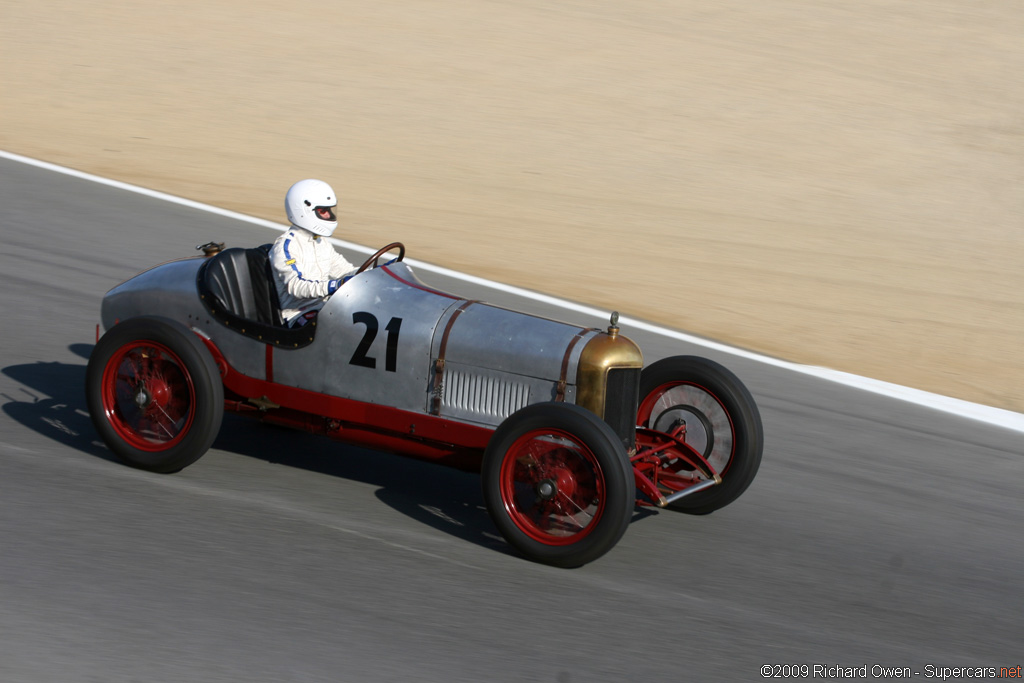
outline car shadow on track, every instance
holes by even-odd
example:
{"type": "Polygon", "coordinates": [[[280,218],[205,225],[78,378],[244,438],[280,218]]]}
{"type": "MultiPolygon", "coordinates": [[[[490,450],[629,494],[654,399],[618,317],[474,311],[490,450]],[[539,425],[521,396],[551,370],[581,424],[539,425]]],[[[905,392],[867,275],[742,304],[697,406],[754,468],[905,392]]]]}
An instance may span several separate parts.
{"type": "MultiPolygon", "coordinates": [[[[325,438],[264,424],[234,415],[226,415],[213,448],[278,464],[369,484],[377,487],[376,495],[381,502],[417,521],[466,541],[507,554],[514,554],[498,533],[484,507],[479,475],[401,456],[344,445],[325,438]]],[[[93,426],[87,410],[84,391],[86,364],[40,361],[1,368],[0,373],[22,386],[5,388],[0,394],[3,412],[16,422],[67,447],[109,462],[119,462],[101,441],[93,426]]],[[[92,349],[92,344],[74,344],[68,347],[75,355],[87,359],[92,349]]]]}
{"type": "MultiPolygon", "coordinates": [[[[258,422],[235,415],[225,415],[224,424],[212,448],[261,459],[265,461],[377,486],[376,497],[393,509],[421,523],[461,539],[511,556],[520,557],[500,535],[485,507],[480,475],[427,461],[338,443],[326,438],[258,422]]],[[[630,523],[662,513],[651,508],[637,507],[630,523]]]]}
{"type": "MultiPolygon", "coordinates": [[[[38,361],[40,362],[5,367],[0,372],[22,386],[0,393],[3,411],[15,421],[59,443],[101,459],[114,462],[115,458],[101,442],[93,427],[86,408],[84,388],[86,365],[38,361]]],[[[77,355],[87,354],[92,345],[76,344],[69,347],[77,355]]]]}
{"type": "Polygon", "coordinates": [[[478,474],[398,455],[342,444],[326,438],[258,422],[234,415],[225,415],[224,422],[213,448],[259,459],[272,463],[364,483],[376,487],[376,497],[391,508],[421,523],[461,539],[505,554],[516,555],[500,536],[485,508],[478,474]]]}

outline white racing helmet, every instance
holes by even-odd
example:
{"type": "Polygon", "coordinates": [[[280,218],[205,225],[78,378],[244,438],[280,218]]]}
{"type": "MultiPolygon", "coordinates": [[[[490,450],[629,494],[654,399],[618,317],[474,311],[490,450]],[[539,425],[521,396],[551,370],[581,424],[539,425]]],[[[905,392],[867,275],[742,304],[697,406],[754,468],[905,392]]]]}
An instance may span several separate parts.
{"type": "Polygon", "coordinates": [[[285,206],[288,219],[295,226],[306,229],[318,235],[329,236],[333,233],[337,225],[337,220],[334,209],[337,205],[337,199],[333,190],[326,182],[315,179],[307,179],[294,183],[286,194],[285,206]]]}

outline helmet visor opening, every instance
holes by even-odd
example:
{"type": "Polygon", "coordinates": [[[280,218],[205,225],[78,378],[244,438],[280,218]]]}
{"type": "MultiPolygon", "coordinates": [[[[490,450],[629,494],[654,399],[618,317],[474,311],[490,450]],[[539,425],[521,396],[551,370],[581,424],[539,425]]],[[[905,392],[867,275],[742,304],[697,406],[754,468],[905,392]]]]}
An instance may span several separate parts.
{"type": "Polygon", "coordinates": [[[316,217],[322,220],[329,221],[337,221],[334,211],[334,206],[317,206],[314,210],[316,217]]]}

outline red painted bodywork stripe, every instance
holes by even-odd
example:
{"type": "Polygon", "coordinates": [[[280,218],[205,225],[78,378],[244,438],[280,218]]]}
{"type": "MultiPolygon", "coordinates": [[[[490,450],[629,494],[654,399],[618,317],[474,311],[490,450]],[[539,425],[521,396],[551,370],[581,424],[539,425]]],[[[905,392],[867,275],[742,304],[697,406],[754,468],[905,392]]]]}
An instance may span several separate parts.
{"type": "Polygon", "coordinates": [[[435,290],[406,280],[394,273],[386,266],[382,266],[382,270],[395,279],[406,285],[422,291],[424,291],[455,300],[460,300],[464,298],[435,290]]]}
{"type": "Polygon", "coordinates": [[[494,430],[487,427],[467,424],[401,409],[348,399],[249,377],[231,368],[211,340],[200,337],[211,351],[221,371],[224,387],[245,398],[264,398],[282,407],[365,429],[376,430],[414,441],[429,441],[453,446],[457,448],[484,450],[494,430]]]}

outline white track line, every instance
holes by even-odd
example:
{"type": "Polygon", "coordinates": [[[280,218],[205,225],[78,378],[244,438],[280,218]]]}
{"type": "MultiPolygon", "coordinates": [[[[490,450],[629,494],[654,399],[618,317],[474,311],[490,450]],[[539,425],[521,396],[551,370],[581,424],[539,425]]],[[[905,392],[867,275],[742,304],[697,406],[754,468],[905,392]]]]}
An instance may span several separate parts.
{"type": "MultiPolygon", "coordinates": [[[[1024,414],[1018,413],[821,367],[803,365],[770,357],[622,316],[620,324],[780,368],[948,413],[1017,431],[1024,432],[1024,414]]],[[[285,225],[241,214],[179,197],[0,150],[0,158],[22,163],[157,199],[279,231],[285,229],[285,225]]],[[[466,274],[409,258],[409,264],[421,269],[583,314],[605,318],[609,312],[547,295],[466,274]]],[[[363,253],[373,253],[375,249],[333,238],[332,242],[340,247],[363,253]]]]}

